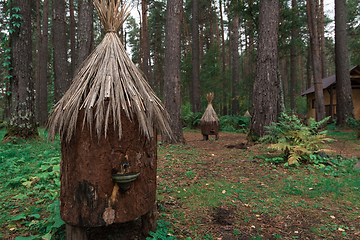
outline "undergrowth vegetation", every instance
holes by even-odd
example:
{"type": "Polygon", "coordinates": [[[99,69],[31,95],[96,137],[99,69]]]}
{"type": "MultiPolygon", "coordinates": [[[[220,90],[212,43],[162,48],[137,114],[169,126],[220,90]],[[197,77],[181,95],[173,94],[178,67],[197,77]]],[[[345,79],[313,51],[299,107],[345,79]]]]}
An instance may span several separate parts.
{"type": "Polygon", "coordinates": [[[315,163],[319,157],[315,155],[321,151],[320,144],[333,140],[326,136],[327,131],[323,129],[330,117],[328,117],[318,122],[311,118],[308,121],[306,125],[295,115],[283,113],[282,114],[277,123],[273,123],[267,127],[267,134],[260,139],[263,143],[272,143],[270,147],[278,150],[283,151],[286,161],[285,165],[300,165],[301,162],[308,163],[315,163]]]}
{"type": "MultiPolygon", "coordinates": [[[[305,237],[331,239],[353,239],[360,234],[360,225],[358,220],[360,215],[359,201],[360,197],[360,172],[354,168],[358,158],[346,158],[340,155],[333,155],[320,151],[321,145],[311,138],[318,136],[326,136],[325,132],[319,131],[320,124],[312,122],[305,125],[293,117],[284,115],[283,120],[269,128],[269,132],[276,134],[276,138],[269,137],[268,141],[279,142],[284,141],[289,150],[280,153],[260,145],[255,145],[250,149],[218,151],[205,150],[189,145],[159,145],[158,152],[157,199],[159,216],[156,233],[151,233],[147,240],[200,239],[216,239],[227,235],[229,239],[245,238],[258,239],[307,239],[305,237]],[[307,147],[306,141],[315,142],[316,147],[308,149],[309,154],[302,154],[299,163],[309,163],[295,167],[287,165],[289,157],[296,152],[295,141],[303,148],[307,147]],[[309,133],[298,137],[298,131],[309,133]]],[[[40,138],[29,141],[13,138],[12,142],[0,143],[0,227],[0,240],[15,236],[17,240],[28,239],[65,239],[64,224],[59,215],[59,183],[60,141],[48,142],[46,134],[40,129],[40,138]]],[[[240,126],[242,117],[232,118],[225,116],[223,120],[225,127],[236,122],[236,126],[240,126]]],[[[208,142],[215,145],[224,143],[220,140],[208,142]]],[[[6,130],[0,130],[0,140],[4,135],[6,130]]],[[[122,235],[117,236],[108,236],[109,239],[116,239],[122,235]]],[[[349,141],[357,141],[354,137],[349,141]]]]}
{"type": "MultiPolygon", "coordinates": [[[[218,115],[220,121],[219,124],[219,131],[225,132],[246,133],[247,133],[250,125],[250,119],[249,117],[241,116],[234,116],[228,115],[222,116],[218,115]]],[[[184,111],[186,112],[182,112],[182,116],[183,126],[190,129],[195,129],[200,127],[199,123],[203,115],[204,114],[200,112],[194,113],[188,110],[184,111]]]]}
{"type": "MultiPolygon", "coordinates": [[[[61,219],[59,213],[59,198],[60,182],[59,176],[60,166],[60,145],[58,139],[53,143],[47,143],[42,129],[40,139],[29,141],[13,138],[11,142],[1,143],[0,148],[0,208],[1,212],[0,225],[3,226],[0,238],[4,237],[4,234],[9,233],[19,236],[15,240],[30,239],[50,239],[64,223],[61,219]]],[[[3,139],[6,130],[1,130],[0,139],[3,139]]]]}

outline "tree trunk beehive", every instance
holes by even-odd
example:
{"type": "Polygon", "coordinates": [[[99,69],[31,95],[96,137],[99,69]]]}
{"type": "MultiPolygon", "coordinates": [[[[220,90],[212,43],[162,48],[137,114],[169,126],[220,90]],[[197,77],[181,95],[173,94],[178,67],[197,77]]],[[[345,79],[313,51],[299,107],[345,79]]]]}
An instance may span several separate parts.
{"type": "Polygon", "coordinates": [[[120,140],[118,129],[114,129],[112,120],[110,120],[106,138],[104,136],[98,137],[94,128],[90,129],[84,121],[84,112],[80,111],[77,121],[76,132],[69,142],[62,138],[61,145],[62,158],[61,165],[61,176],[60,213],[62,218],[65,222],[74,226],[87,227],[95,227],[130,221],[146,214],[154,208],[156,192],[156,175],[157,165],[156,136],[149,140],[140,131],[138,122],[135,117],[130,121],[123,110],[121,114],[122,135],[120,140]],[[126,172],[141,172],[128,191],[123,190],[112,180],[112,175],[117,173],[121,169],[126,169],[126,172]]]}
{"type": "Polygon", "coordinates": [[[218,132],[219,124],[216,122],[206,122],[201,124],[201,130],[204,140],[208,140],[208,136],[211,135],[215,135],[216,137],[216,141],[218,138],[218,132]]]}

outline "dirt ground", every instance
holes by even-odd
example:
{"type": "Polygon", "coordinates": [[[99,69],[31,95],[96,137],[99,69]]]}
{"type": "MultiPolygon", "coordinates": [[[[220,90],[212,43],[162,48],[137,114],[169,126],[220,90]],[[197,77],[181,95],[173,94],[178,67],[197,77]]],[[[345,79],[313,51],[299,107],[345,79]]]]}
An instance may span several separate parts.
{"type": "MultiPolygon", "coordinates": [[[[255,156],[264,153],[264,147],[259,144],[251,144],[247,142],[245,134],[229,133],[219,133],[219,140],[215,140],[215,136],[210,136],[209,141],[203,141],[202,135],[198,132],[184,132],[185,144],[207,154],[202,157],[203,161],[207,161],[208,170],[204,170],[198,173],[193,182],[186,184],[195,184],[197,178],[205,177],[209,173],[209,169],[216,167],[216,164],[222,163],[212,163],[212,158],[227,160],[232,158],[239,153],[239,149],[245,149],[241,152],[245,156],[250,155],[255,156]]],[[[215,238],[203,238],[206,239],[226,240],[237,239],[254,239],[254,229],[238,226],[238,228],[242,233],[241,237],[234,235],[234,226],[237,220],[234,215],[235,209],[230,206],[225,206],[225,202],[221,207],[215,208],[206,216],[202,216],[201,221],[205,224],[199,224],[199,228],[204,228],[203,233],[208,233],[215,238]]],[[[256,223],[264,229],[261,239],[274,239],[274,232],[283,229],[285,233],[288,229],[287,223],[292,226],[299,226],[295,229],[304,229],[298,233],[298,239],[315,239],[305,229],[309,229],[321,216],[314,215],[312,218],[303,213],[294,211],[290,213],[286,219],[275,219],[265,215],[261,217],[257,215],[256,223]]],[[[101,228],[96,228],[88,230],[89,239],[93,240],[108,239],[144,239],[139,236],[141,225],[140,219],[123,224],[113,225],[101,228]],[[121,236],[112,238],[109,236],[121,236]]],[[[340,155],[344,157],[360,156],[358,141],[341,141],[337,140],[324,146],[327,152],[331,154],[340,155]]],[[[245,160],[233,164],[229,164],[224,168],[231,172],[238,168],[242,168],[242,176],[253,176],[257,174],[262,174],[254,165],[260,165],[256,161],[244,159],[245,160]]],[[[158,203],[165,210],[179,209],[189,216],[195,215],[175,201],[161,201],[158,203]]],[[[180,233],[176,239],[185,239],[185,237],[193,237],[191,232],[187,230],[187,226],[182,226],[179,223],[176,227],[180,229],[180,233]]],[[[164,156],[159,156],[158,161],[158,167],[162,168],[166,161],[164,156]]],[[[356,232],[349,239],[360,239],[360,232],[356,232]]],[[[177,175],[166,176],[166,172],[164,178],[173,179],[177,179],[177,175]]],[[[246,204],[242,209],[236,209],[236,211],[248,211],[246,204]]],[[[283,239],[293,239],[284,233],[283,239]]],[[[231,174],[227,175],[230,179],[231,174]]],[[[175,165],[174,168],[180,167],[175,165]]],[[[178,184],[182,184],[180,180],[178,184]]],[[[172,196],[168,196],[172,200],[172,196]]],[[[348,131],[349,135],[352,132],[348,131]]]]}

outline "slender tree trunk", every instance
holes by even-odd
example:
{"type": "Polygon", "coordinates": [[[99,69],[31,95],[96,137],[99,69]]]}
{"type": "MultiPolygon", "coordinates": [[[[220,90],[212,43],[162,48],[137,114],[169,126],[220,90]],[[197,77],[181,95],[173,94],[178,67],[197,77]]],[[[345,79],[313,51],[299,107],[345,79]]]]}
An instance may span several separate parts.
{"type": "Polygon", "coordinates": [[[279,0],[260,0],[259,18],[257,62],[255,76],[253,95],[252,115],[249,135],[249,139],[253,140],[264,135],[265,133],[265,126],[269,126],[273,122],[277,122],[278,96],[279,96],[278,81],[278,73],[277,69],[278,63],[278,40],[279,18],[279,0]]]}
{"type": "Polygon", "coordinates": [[[352,95],[352,90],[350,78],[349,67],[349,59],[347,38],[346,23],[346,1],[340,0],[335,0],[335,38],[336,80],[336,99],[337,105],[336,107],[337,125],[342,125],[346,124],[347,118],[354,118],[354,109],[352,95]]]}
{"type": "Polygon", "coordinates": [[[231,49],[232,61],[232,109],[233,115],[238,115],[239,113],[239,97],[238,99],[239,93],[239,48],[238,50],[239,42],[239,17],[235,15],[232,21],[232,45],[231,49]]]}
{"type": "Polygon", "coordinates": [[[78,3],[79,8],[78,23],[78,37],[77,35],[78,43],[78,59],[77,64],[80,65],[88,56],[91,52],[93,48],[93,4],[91,0],[79,0],[78,3]]]}
{"type": "Polygon", "coordinates": [[[40,116],[40,73],[41,63],[40,65],[41,59],[41,20],[40,5],[40,1],[42,0],[38,0],[36,1],[37,17],[37,21],[36,19],[37,25],[37,58],[36,77],[36,94],[35,103],[36,119],[39,123],[41,117],[40,116]]]}
{"type": "Polygon", "coordinates": [[[65,8],[65,0],[53,0],[52,4],[53,10],[53,40],[54,54],[53,58],[54,62],[53,61],[54,73],[54,102],[56,103],[63,96],[66,91],[68,87],[68,76],[67,53],[66,25],[65,8]]]}
{"type": "Polygon", "coordinates": [[[70,27],[69,25],[70,31],[70,41],[71,57],[70,74],[70,78],[73,78],[76,66],[76,51],[75,28],[76,24],[74,12],[74,4],[73,0],[69,0],[70,21],[70,27]]]}
{"type": "Polygon", "coordinates": [[[324,78],[327,77],[326,70],[326,58],[325,45],[324,26],[324,0],[320,0],[319,13],[320,11],[319,22],[319,31],[320,47],[321,65],[321,70],[322,76],[320,77],[324,78]]]}
{"type": "MultiPolygon", "coordinates": [[[[252,18],[250,18],[248,24],[248,29],[249,27],[248,34],[249,37],[248,42],[248,58],[247,65],[246,69],[248,69],[247,74],[246,73],[249,88],[248,87],[249,95],[249,102],[251,106],[253,99],[253,92],[254,78],[256,62],[255,61],[255,50],[254,37],[253,22],[252,18]]],[[[251,10],[250,14],[254,19],[253,4],[253,0],[249,0],[249,5],[251,10]]]]}
{"type": "Polygon", "coordinates": [[[287,96],[288,90],[287,92],[288,86],[287,69],[287,60],[284,55],[280,60],[281,68],[281,79],[282,89],[284,101],[285,101],[285,97],[287,96]]]}
{"type": "Polygon", "coordinates": [[[143,65],[142,69],[145,76],[146,76],[147,80],[152,87],[154,87],[154,84],[151,77],[150,70],[150,46],[149,42],[148,25],[147,13],[148,11],[148,4],[147,0],[142,0],[142,39],[141,37],[143,52],[142,50],[143,56],[143,60],[142,65],[143,65]]]}
{"type": "MultiPolygon", "coordinates": [[[[143,36],[142,38],[143,33],[142,28],[142,20],[140,17],[139,28],[139,34],[140,44],[138,60],[139,64],[141,70],[144,70],[142,69],[143,67],[143,42],[142,40],[143,36]]],[[[140,16],[140,12],[138,9],[139,14],[140,16]]]]}
{"type": "Polygon", "coordinates": [[[31,0],[11,0],[11,16],[13,17],[13,14],[20,14],[22,18],[20,19],[14,17],[21,26],[15,26],[12,21],[12,27],[15,31],[10,34],[11,60],[11,65],[12,69],[10,72],[11,76],[10,83],[10,90],[11,94],[10,101],[10,120],[9,118],[7,133],[5,134],[5,138],[13,136],[25,138],[29,138],[38,135],[36,126],[35,109],[35,101],[33,92],[34,88],[34,85],[32,77],[32,51],[31,4],[31,0]],[[13,11],[17,8],[20,9],[19,13],[13,11]]]}
{"type": "Polygon", "coordinates": [[[199,46],[199,29],[198,31],[199,25],[199,17],[198,0],[192,0],[192,16],[193,14],[192,21],[192,55],[192,100],[193,98],[192,110],[195,114],[195,112],[200,112],[201,110],[200,99],[200,68],[199,51],[200,53],[199,46]]]}
{"type": "Polygon", "coordinates": [[[296,20],[297,16],[297,5],[296,0],[292,0],[292,8],[293,12],[292,23],[291,38],[290,59],[291,70],[290,73],[290,106],[291,110],[295,111],[296,105],[296,93],[295,91],[297,77],[296,79],[296,59],[297,55],[296,53],[297,45],[296,47],[297,37],[298,33],[297,32],[296,20]]]}
{"type": "Polygon", "coordinates": [[[308,21],[310,37],[312,54],[313,72],[314,79],[315,95],[315,101],[316,121],[320,121],[324,119],[326,114],[325,113],[325,108],[323,91],[323,87],[321,75],[321,66],[319,50],[319,46],[316,16],[315,11],[315,4],[314,0],[307,0],[307,7],[308,21]]]}
{"type": "Polygon", "coordinates": [[[186,21],[186,17],[185,15],[184,8],[182,8],[182,17],[183,21],[184,31],[186,42],[186,54],[190,53],[188,52],[192,53],[192,49],[191,45],[190,34],[188,29],[188,25],[186,21]]]}
{"type": "Polygon", "coordinates": [[[208,16],[209,14],[208,18],[209,16],[210,37],[209,35],[210,41],[209,48],[211,48],[215,41],[214,34],[214,27],[213,12],[211,4],[212,0],[207,0],[209,1],[208,5],[209,3],[209,11],[208,16]]]}
{"type": "Polygon", "coordinates": [[[199,57],[200,67],[202,66],[204,58],[204,53],[203,49],[204,43],[204,13],[204,9],[200,9],[199,14],[200,14],[199,25],[199,57]]]}
{"type": "Polygon", "coordinates": [[[172,143],[179,143],[183,142],[183,136],[181,120],[181,75],[180,71],[181,49],[181,16],[182,0],[168,0],[167,5],[167,11],[165,31],[165,59],[166,59],[164,67],[164,104],[170,116],[170,125],[174,135],[174,139],[170,139],[164,135],[162,137],[163,142],[172,143]]]}
{"type": "Polygon", "coordinates": [[[222,115],[226,115],[227,113],[227,106],[226,102],[227,98],[227,90],[226,71],[226,67],[225,48],[225,34],[223,17],[222,10],[222,4],[221,0],[220,1],[219,3],[220,7],[220,14],[221,28],[221,32],[222,50],[222,74],[223,90],[222,88],[223,93],[222,100],[223,98],[222,105],[222,115]]]}
{"type": "Polygon", "coordinates": [[[40,116],[41,116],[40,120],[40,124],[43,126],[46,124],[48,112],[47,105],[47,76],[48,54],[48,30],[49,0],[44,0],[43,11],[43,32],[41,48],[40,73],[40,116]]]}
{"type": "Polygon", "coordinates": [[[306,70],[306,83],[307,89],[311,87],[312,86],[311,79],[311,64],[312,66],[311,57],[311,45],[308,49],[307,55],[306,70]]]}

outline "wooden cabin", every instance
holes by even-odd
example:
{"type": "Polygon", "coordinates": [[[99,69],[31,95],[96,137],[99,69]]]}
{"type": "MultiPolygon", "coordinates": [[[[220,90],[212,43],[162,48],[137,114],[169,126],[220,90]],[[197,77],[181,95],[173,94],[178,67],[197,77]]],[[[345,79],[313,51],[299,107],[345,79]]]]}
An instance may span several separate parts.
{"type": "MultiPolygon", "coordinates": [[[[336,74],[327,77],[322,79],[324,99],[325,104],[326,116],[331,116],[331,119],[334,119],[336,116],[336,74]]],[[[355,119],[360,119],[360,64],[349,69],[350,71],[350,77],[352,89],[353,100],[355,119]]],[[[314,120],[316,116],[315,109],[315,93],[314,86],[312,86],[300,95],[307,97],[307,113],[309,118],[314,118],[314,120]]]]}

